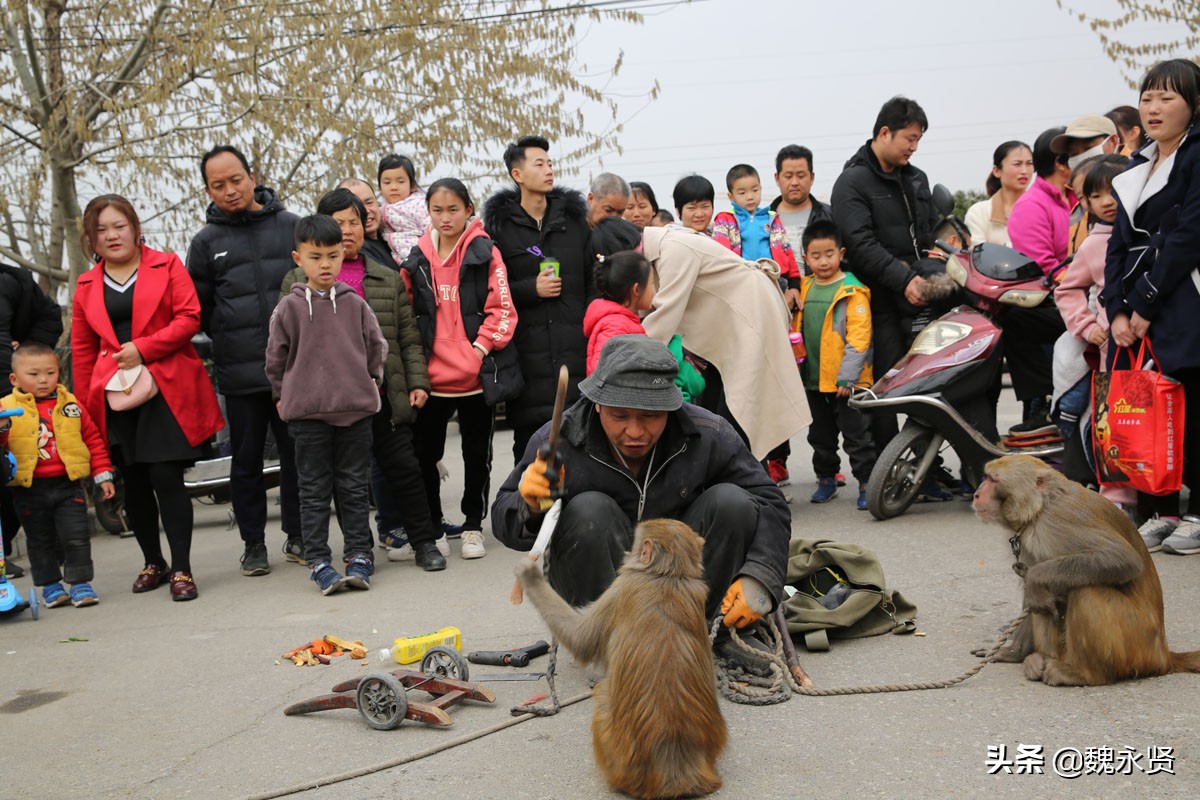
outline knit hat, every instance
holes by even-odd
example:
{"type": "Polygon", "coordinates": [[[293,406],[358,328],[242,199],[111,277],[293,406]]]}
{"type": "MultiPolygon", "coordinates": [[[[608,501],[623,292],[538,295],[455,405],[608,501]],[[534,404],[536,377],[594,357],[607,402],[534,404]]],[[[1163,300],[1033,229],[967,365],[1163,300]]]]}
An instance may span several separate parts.
{"type": "Polygon", "coordinates": [[[678,372],[678,364],[666,346],[646,335],[630,334],[612,337],[604,345],[595,371],[578,385],[581,393],[595,403],[603,406],[653,411],[675,411],[683,405],[682,393],[674,382],[678,372]]]}
{"type": "Polygon", "coordinates": [[[1072,121],[1063,133],[1054,137],[1050,143],[1050,150],[1055,153],[1065,153],[1071,139],[1083,139],[1088,140],[1101,136],[1113,136],[1117,134],[1115,124],[1105,116],[1099,115],[1086,115],[1072,121]]]}

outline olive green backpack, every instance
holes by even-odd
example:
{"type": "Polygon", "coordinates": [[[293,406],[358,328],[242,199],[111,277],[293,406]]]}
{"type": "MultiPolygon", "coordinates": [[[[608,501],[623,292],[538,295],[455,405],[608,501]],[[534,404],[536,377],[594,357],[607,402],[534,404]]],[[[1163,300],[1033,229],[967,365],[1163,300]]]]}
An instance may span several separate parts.
{"type": "Polygon", "coordinates": [[[812,540],[793,540],[790,544],[785,590],[784,612],[789,632],[795,637],[803,638],[809,650],[828,650],[828,639],[850,639],[892,633],[903,634],[915,631],[916,606],[909,602],[898,592],[887,590],[881,563],[872,551],[855,544],[816,539],[812,540]]]}

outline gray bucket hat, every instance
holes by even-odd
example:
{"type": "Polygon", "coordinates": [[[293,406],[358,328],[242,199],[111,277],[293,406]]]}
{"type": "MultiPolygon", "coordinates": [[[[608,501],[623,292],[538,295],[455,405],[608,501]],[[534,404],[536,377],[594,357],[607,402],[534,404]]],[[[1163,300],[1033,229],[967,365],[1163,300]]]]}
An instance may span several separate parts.
{"type": "Polygon", "coordinates": [[[678,372],[678,363],[665,345],[645,335],[631,334],[612,337],[604,345],[595,371],[578,385],[581,393],[595,403],[604,406],[652,411],[673,411],[681,408],[683,402],[682,393],[674,382],[678,372]]]}

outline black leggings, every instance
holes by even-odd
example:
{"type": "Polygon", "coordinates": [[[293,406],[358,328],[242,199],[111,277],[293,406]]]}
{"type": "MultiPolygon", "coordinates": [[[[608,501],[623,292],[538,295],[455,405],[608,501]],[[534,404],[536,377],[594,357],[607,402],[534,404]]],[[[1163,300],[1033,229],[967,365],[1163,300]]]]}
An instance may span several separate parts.
{"type": "Polygon", "coordinates": [[[184,487],[185,462],[123,463],[120,468],[124,483],[126,513],[147,565],[166,566],[159,534],[159,518],[161,513],[162,529],[165,533],[171,553],[170,567],[174,571],[190,572],[190,550],[193,528],[193,509],[191,499],[184,487]]]}

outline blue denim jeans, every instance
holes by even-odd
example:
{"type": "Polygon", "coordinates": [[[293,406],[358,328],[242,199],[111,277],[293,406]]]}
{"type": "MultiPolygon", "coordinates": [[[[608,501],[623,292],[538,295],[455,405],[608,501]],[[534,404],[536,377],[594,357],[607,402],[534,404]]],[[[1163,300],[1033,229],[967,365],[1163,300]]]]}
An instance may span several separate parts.
{"type": "Polygon", "coordinates": [[[1091,374],[1089,374],[1060,396],[1056,410],[1058,426],[1066,439],[1074,434],[1078,426],[1080,417],[1089,407],[1091,399],[1091,374]]]}

